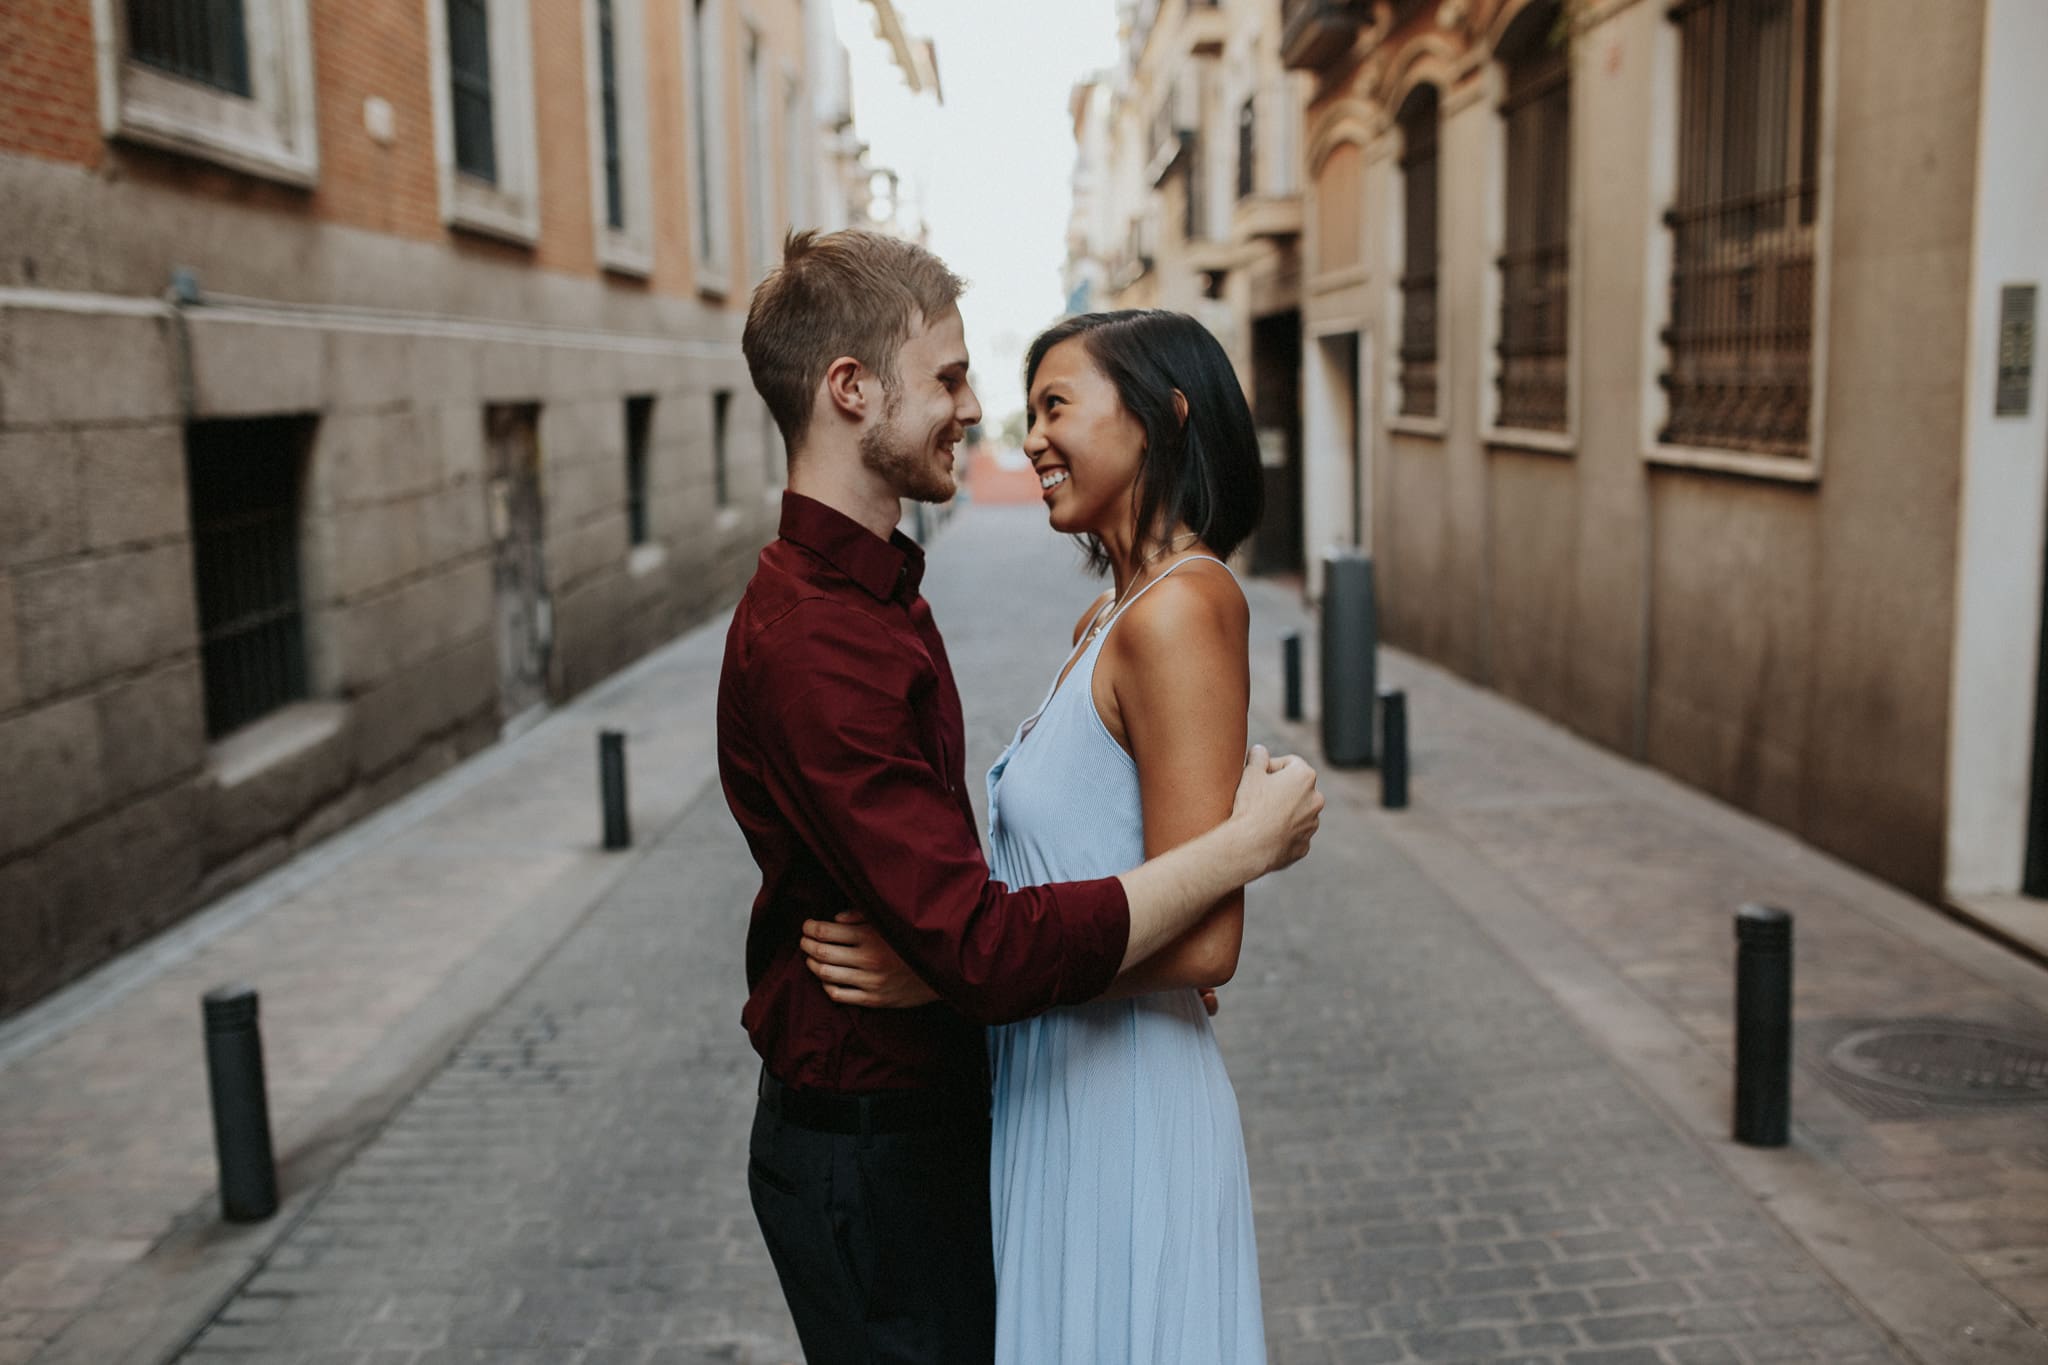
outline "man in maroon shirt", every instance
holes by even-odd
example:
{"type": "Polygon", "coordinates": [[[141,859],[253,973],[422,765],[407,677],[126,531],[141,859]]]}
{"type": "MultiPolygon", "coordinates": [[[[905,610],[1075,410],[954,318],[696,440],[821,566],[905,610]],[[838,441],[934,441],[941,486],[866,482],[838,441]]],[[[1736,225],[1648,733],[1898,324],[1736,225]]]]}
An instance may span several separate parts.
{"type": "Polygon", "coordinates": [[[954,445],[979,418],[957,302],[962,283],[924,249],[869,232],[796,233],[753,298],[742,342],[753,379],[784,433],[790,460],[779,538],[764,549],[729,629],[718,700],[719,763],[725,796],[763,874],[747,938],[748,1001],[741,1017],[764,1064],[749,1159],[749,1191],[810,1365],[888,1361],[974,1365],[993,1355],[994,1297],[988,1197],[988,1101],[983,1026],[1099,996],[1118,974],[1178,938],[1224,895],[1305,853],[1322,804],[1307,764],[1253,750],[1230,819],[1213,831],[1118,877],[1011,890],[989,877],[967,792],[961,707],[942,641],[920,591],[923,551],[895,530],[902,497],[941,502],[954,494],[954,445]],[[803,923],[860,911],[942,1000],[920,1009],[863,1010],[830,1001],[799,948],[803,923]]]}

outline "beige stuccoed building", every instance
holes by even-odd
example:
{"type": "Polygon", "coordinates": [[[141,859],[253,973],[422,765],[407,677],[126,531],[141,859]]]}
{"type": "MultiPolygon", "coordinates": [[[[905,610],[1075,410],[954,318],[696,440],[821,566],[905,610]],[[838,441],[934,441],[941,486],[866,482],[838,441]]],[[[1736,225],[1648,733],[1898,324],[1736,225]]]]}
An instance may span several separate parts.
{"type": "MultiPolygon", "coordinates": [[[[1225,36],[1257,19],[1304,90],[1298,166],[1300,532],[1312,595],[1324,547],[1355,544],[1375,559],[1383,639],[1474,678],[1616,750],[1662,768],[1900,885],[2048,943],[2047,755],[2042,658],[2044,520],[2048,520],[2048,394],[2033,350],[2048,259],[2048,92],[2031,67],[2048,48],[2048,9],[2030,0],[1961,0],[1934,9],[1908,0],[1283,0],[1219,7],[1225,36]]],[[[1177,189],[1144,185],[1138,220],[1168,223],[1131,300],[1200,300],[1215,259],[1174,239],[1177,189]]],[[[1235,355],[1261,306],[1231,268],[1219,293],[1235,355]]],[[[1140,102],[1173,78],[1138,58],[1117,98],[1140,102]]],[[[1159,18],[1206,32],[1171,0],[1159,18]]]]}
{"type": "Polygon", "coordinates": [[[1077,148],[1074,218],[1069,240],[1068,309],[1164,307],[1198,316],[1224,344],[1254,405],[1266,469],[1268,518],[1247,556],[1260,571],[1297,571],[1302,566],[1302,440],[1299,393],[1302,114],[1310,81],[1282,67],[1280,12],[1257,0],[1128,0],[1120,7],[1122,58],[1117,68],[1076,89],[1073,107],[1077,148]]]}
{"type": "Polygon", "coordinates": [[[850,126],[843,58],[824,0],[151,0],[79,0],[0,14],[0,431],[0,1015],[8,1014],[525,723],[731,600],[775,523],[785,452],[749,382],[737,343],[747,297],[791,225],[837,226],[862,213],[868,174],[850,126]]]}

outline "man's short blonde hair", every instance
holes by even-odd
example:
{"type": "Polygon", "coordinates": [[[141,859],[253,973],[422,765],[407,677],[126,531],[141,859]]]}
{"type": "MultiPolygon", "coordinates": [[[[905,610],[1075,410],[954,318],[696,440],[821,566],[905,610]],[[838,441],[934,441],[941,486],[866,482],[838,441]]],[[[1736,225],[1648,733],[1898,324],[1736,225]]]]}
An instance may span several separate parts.
{"type": "Polygon", "coordinates": [[[896,356],[916,323],[928,321],[955,304],[965,285],[934,254],[913,243],[865,230],[849,229],[825,234],[809,229],[788,235],[781,264],[765,277],[752,296],[742,341],[752,380],[774,417],[792,454],[806,434],[817,389],[832,361],[850,355],[892,388],[897,384],[896,356]]]}

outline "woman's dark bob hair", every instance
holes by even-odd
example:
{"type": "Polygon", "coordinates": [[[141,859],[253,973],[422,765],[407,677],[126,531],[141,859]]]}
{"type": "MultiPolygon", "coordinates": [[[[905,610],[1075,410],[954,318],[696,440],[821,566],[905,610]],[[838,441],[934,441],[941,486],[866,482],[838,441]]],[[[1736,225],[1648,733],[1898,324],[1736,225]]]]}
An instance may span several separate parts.
{"type": "MultiPolygon", "coordinates": [[[[1070,316],[1041,333],[1030,346],[1024,366],[1027,401],[1044,357],[1058,344],[1078,337],[1099,370],[1114,384],[1126,409],[1142,424],[1146,439],[1136,484],[1136,508],[1140,550],[1161,543],[1183,523],[1219,556],[1227,558],[1257,527],[1263,514],[1263,477],[1253,420],[1237,377],[1222,347],[1205,327],[1188,315],[1162,310],[1124,310],[1070,316]],[[1186,397],[1188,415],[1183,423],[1174,403],[1175,390],[1186,397]]],[[[1100,573],[1109,567],[1108,556],[1096,536],[1082,535],[1090,569],[1100,573]]]]}

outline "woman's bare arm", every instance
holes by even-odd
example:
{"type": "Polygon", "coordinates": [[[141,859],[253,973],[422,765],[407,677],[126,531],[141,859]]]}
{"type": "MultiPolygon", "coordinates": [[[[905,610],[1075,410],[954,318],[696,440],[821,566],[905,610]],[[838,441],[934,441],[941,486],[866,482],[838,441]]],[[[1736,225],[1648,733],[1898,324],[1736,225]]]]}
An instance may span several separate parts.
{"type": "MultiPolygon", "coordinates": [[[[1130,751],[1138,767],[1147,860],[1179,846],[1222,823],[1229,815],[1246,747],[1249,686],[1247,605],[1233,578],[1219,566],[1197,562],[1158,583],[1126,611],[1109,638],[1095,674],[1095,703],[1112,735],[1130,751]]],[[[1185,987],[1210,988],[1227,982],[1236,970],[1244,930],[1242,888],[1217,903],[1194,927],[1164,949],[1120,974],[1105,996],[1115,998],[1185,987]]]]}

